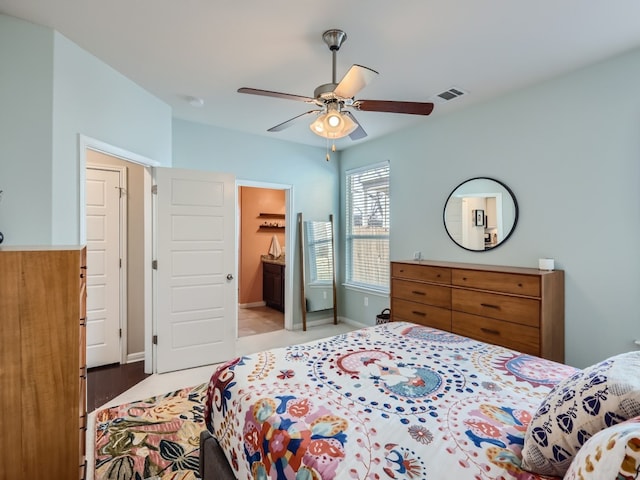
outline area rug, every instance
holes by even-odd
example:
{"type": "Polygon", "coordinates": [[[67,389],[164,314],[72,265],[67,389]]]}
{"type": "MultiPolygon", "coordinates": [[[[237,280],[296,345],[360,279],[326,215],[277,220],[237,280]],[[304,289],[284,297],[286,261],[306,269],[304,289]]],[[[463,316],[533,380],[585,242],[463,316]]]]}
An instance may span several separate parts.
{"type": "Polygon", "coordinates": [[[96,413],[96,445],[95,480],[138,480],[151,479],[174,480],[194,480],[198,478],[199,456],[199,435],[205,427],[203,414],[207,383],[146,399],[102,410],[96,413]]]}

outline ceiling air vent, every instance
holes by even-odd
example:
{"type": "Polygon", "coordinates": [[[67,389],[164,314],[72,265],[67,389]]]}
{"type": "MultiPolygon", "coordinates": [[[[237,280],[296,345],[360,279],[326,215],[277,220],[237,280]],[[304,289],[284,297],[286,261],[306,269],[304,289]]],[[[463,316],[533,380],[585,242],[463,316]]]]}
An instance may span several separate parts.
{"type": "Polygon", "coordinates": [[[434,101],[438,103],[443,103],[454,99],[467,94],[468,92],[456,87],[454,87],[449,89],[434,96],[434,101]]]}

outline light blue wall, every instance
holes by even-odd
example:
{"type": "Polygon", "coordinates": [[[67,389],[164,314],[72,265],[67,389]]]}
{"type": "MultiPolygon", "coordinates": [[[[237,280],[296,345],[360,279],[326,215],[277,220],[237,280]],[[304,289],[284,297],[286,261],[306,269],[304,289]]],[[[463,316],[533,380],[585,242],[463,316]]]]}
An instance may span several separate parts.
{"type": "Polygon", "coordinates": [[[80,175],[79,134],[84,135],[156,161],[162,165],[171,166],[171,108],[96,58],[55,32],[9,16],[0,15],[0,189],[5,191],[0,207],[0,229],[5,235],[5,245],[76,244],[80,238],[80,175]]]}
{"type": "Polygon", "coordinates": [[[248,135],[237,132],[182,120],[174,119],[173,126],[173,167],[232,173],[237,179],[285,184],[292,184],[294,192],[294,208],[296,212],[302,211],[306,218],[325,219],[331,213],[337,213],[339,199],[338,192],[338,163],[334,160],[327,162],[325,158],[326,153],[323,147],[311,147],[259,136],[248,135]]]}
{"type": "Polygon", "coordinates": [[[5,191],[0,202],[0,230],[5,236],[5,244],[48,244],[51,240],[52,220],[51,216],[52,134],[53,31],[5,16],[0,15],[0,190],[5,191]]]}
{"type": "MultiPolygon", "coordinates": [[[[391,166],[391,260],[410,259],[415,251],[422,251],[424,258],[489,264],[537,267],[537,258],[555,257],[556,268],[566,270],[566,361],[581,368],[616,353],[635,349],[633,340],[640,337],[640,92],[630,86],[640,84],[640,54],[638,50],[565,76],[506,96],[498,100],[443,117],[433,116],[421,127],[348,149],[342,156],[342,170],[389,159],[391,166]],[[456,246],[447,235],[442,222],[444,202],[453,188],[463,180],[477,176],[494,177],[511,187],[519,202],[520,218],[514,234],[503,246],[487,252],[473,253],[456,246]]],[[[354,319],[372,324],[372,312],[362,308],[362,295],[345,292],[340,312],[354,319]]],[[[374,312],[389,301],[374,304],[374,312]]]]}
{"type": "Polygon", "coordinates": [[[60,34],[55,33],[54,70],[53,162],[55,166],[52,179],[53,191],[52,207],[53,215],[52,244],[78,243],[79,239],[80,169],[78,143],[78,133],[153,160],[164,166],[171,166],[171,135],[172,113],[170,107],[95,57],[83,50],[60,34]]]}
{"type": "MultiPolygon", "coordinates": [[[[258,136],[252,136],[232,131],[176,119],[173,125],[173,167],[231,173],[239,180],[291,185],[293,194],[293,212],[303,212],[303,218],[311,220],[326,220],[332,212],[337,217],[339,202],[338,160],[325,161],[326,151],[320,147],[311,147],[258,136]]],[[[299,260],[292,265],[287,261],[287,269],[292,268],[294,276],[293,320],[295,325],[301,323],[301,306],[298,287],[300,283],[300,269],[299,260]]],[[[308,315],[308,322],[331,315],[326,312],[319,312],[308,315]]],[[[287,228],[296,228],[296,219],[287,219],[287,228]]],[[[297,244],[286,245],[287,257],[293,248],[297,248],[297,244]]]]}

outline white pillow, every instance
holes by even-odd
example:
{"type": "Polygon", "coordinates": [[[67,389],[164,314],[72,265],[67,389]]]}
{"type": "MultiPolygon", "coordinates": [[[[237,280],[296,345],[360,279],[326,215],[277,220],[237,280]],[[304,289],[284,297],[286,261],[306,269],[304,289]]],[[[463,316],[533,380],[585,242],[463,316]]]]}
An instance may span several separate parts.
{"type": "Polygon", "coordinates": [[[573,460],[563,480],[609,480],[638,478],[640,474],[640,417],[636,417],[628,421],[602,430],[589,439],[580,449],[573,460]]]}
{"type": "Polygon", "coordinates": [[[580,371],[556,385],[539,407],[526,431],[522,453],[522,468],[543,475],[563,476],[569,467],[576,453],[589,438],[603,429],[640,415],[640,350],[618,355],[580,371]]]}

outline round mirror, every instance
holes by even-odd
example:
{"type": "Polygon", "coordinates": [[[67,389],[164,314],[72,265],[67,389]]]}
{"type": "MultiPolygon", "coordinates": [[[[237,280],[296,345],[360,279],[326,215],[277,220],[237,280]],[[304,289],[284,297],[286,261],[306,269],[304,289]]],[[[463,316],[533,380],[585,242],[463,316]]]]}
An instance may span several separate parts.
{"type": "Polygon", "coordinates": [[[445,204],[443,217],[446,231],[452,240],[461,247],[471,251],[485,251],[490,250],[504,243],[514,231],[518,218],[518,206],[514,194],[506,185],[495,179],[484,177],[477,177],[465,181],[456,187],[449,196],[445,204]]]}

